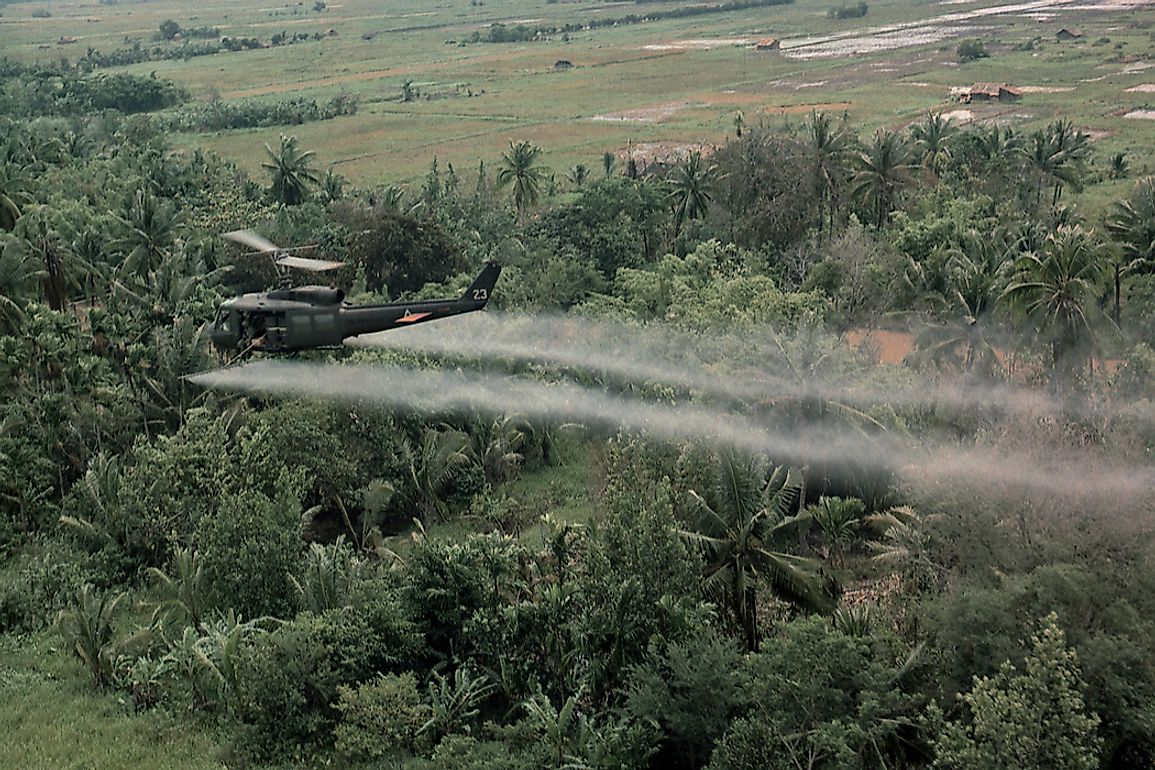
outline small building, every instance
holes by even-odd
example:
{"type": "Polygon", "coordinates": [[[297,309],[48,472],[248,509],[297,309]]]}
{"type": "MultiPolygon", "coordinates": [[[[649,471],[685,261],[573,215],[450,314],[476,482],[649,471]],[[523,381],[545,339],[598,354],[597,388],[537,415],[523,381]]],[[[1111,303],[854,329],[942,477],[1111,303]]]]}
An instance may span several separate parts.
{"type": "Polygon", "coordinates": [[[71,36],[61,36],[57,41],[57,45],[62,45],[73,44],[78,42],[79,38],[71,36]]]}
{"type": "Polygon", "coordinates": [[[1073,28],[1062,28],[1056,34],[1056,41],[1068,41],[1080,39],[1084,36],[1080,30],[1073,28]]]}
{"type": "Polygon", "coordinates": [[[768,37],[758,41],[755,46],[755,50],[760,51],[775,51],[780,49],[781,42],[778,38],[768,37]]]}
{"type": "Polygon", "coordinates": [[[553,66],[554,70],[567,70],[573,68],[573,64],[570,60],[564,59],[560,59],[555,62],[553,66]]]}
{"type": "Polygon", "coordinates": [[[1012,102],[1021,98],[1023,92],[1004,83],[1000,84],[992,83],[976,83],[968,88],[956,88],[951,90],[951,94],[961,102],[966,103],[989,101],[1012,102]]]}

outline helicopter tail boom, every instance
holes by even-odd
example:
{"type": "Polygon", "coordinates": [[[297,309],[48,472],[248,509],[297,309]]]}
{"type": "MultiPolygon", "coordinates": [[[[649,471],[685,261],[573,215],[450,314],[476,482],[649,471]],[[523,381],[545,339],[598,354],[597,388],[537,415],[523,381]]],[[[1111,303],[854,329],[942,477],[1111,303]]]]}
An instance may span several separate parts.
{"type": "Polygon", "coordinates": [[[501,266],[495,262],[488,262],[482,272],[466,290],[461,297],[460,301],[480,303],[479,308],[484,307],[501,272],[501,266]]]}

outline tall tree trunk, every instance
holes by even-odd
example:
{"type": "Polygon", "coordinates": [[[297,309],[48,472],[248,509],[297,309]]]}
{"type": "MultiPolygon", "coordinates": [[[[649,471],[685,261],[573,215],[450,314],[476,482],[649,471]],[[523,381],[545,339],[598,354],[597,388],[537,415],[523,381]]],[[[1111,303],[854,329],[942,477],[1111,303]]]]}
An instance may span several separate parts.
{"type": "Polygon", "coordinates": [[[1121,266],[1117,261],[1114,265],[1114,296],[1113,319],[1117,327],[1120,326],[1121,320],[1121,266]]]}
{"type": "Polygon", "coordinates": [[[46,267],[46,272],[43,282],[46,302],[52,310],[59,312],[64,309],[66,294],[63,277],[61,273],[59,256],[46,238],[41,243],[41,251],[46,267]]]}
{"type": "Polygon", "coordinates": [[[759,644],[757,622],[757,614],[756,595],[753,588],[747,588],[742,599],[744,610],[743,625],[747,650],[751,652],[757,652],[759,644]]]}

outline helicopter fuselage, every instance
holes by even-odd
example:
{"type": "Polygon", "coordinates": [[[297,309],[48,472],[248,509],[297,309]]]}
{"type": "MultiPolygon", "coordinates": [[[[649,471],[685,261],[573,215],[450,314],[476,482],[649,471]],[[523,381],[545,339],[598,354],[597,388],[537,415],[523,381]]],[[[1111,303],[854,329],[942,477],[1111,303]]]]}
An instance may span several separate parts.
{"type": "Polygon", "coordinates": [[[440,299],[367,305],[356,305],[345,302],[344,291],[324,286],[306,286],[238,296],[222,303],[210,332],[214,346],[225,352],[249,351],[284,352],[338,346],[349,337],[398,328],[482,309],[486,304],[501,267],[491,262],[462,296],[456,299],[440,299]]]}

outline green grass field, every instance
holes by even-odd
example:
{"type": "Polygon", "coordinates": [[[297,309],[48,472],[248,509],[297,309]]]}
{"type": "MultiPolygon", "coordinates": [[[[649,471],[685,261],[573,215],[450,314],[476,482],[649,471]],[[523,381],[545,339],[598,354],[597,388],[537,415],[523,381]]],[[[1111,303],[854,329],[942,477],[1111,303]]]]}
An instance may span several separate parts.
{"type": "Polygon", "coordinates": [[[90,46],[106,53],[137,39],[146,47],[165,18],[187,27],[214,26],[224,35],[269,38],[280,31],[335,34],[289,46],[135,65],[129,70],[171,78],[187,86],[195,98],[324,98],[344,92],[360,98],[358,115],[298,126],[173,136],[176,144],[210,147],[257,173],[264,144],[287,132],[355,183],[363,185],[419,180],[435,157],[462,170],[497,160],[510,141],[527,139],[544,147],[547,164],[559,173],[580,161],[596,169],[605,151],[638,154],[643,161],[686,147],[724,143],[740,111],[746,124],[798,122],[813,109],[847,113],[862,130],[907,124],[929,110],[959,110],[949,97],[950,87],[991,80],[1028,88],[1019,104],[975,105],[960,119],[1033,125],[1062,116],[1093,133],[1102,155],[1127,151],[1137,172],[1149,170],[1146,150],[1155,140],[1155,121],[1124,118],[1125,113],[1155,105],[1155,93],[1126,90],[1155,80],[1155,73],[1145,69],[1155,50],[1151,31],[1155,10],[1114,0],[1079,3],[1019,3],[1015,12],[993,13],[991,0],[946,3],[875,0],[865,19],[827,19],[832,0],[799,0],[792,4],[585,30],[532,43],[461,43],[494,23],[556,24],[670,9],[676,4],[485,0],[441,2],[347,0],[316,11],[311,3],[279,5],[249,1],[201,5],[193,15],[177,0],[107,4],[79,1],[23,3],[4,7],[0,27],[7,55],[23,59],[79,58],[90,46]],[[954,51],[963,36],[983,39],[992,57],[960,66],[954,51]],[[782,39],[783,51],[757,52],[752,43],[768,35],[782,39]],[[1059,43],[1054,34],[1066,26],[1081,31],[1081,40],[1059,43]],[[409,80],[420,95],[410,103],[401,101],[401,84],[409,80]],[[571,70],[554,69],[562,58],[575,64],[571,70]],[[1035,50],[1017,50],[1037,37],[1035,50]]]}
{"type": "Polygon", "coordinates": [[[0,636],[0,698],[4,704],[0,711],[0,766],[28,770],[112,770],[149,767],[158,770],[207,770],[225,767],[218,759],[224,751],[207,732],[198,732],[191,722],[159,712],[136,714],[126,696],[99,693],[93,689],[78,660],[62,650],[60,637],[50,631],[27,637],[0,636]]]}

